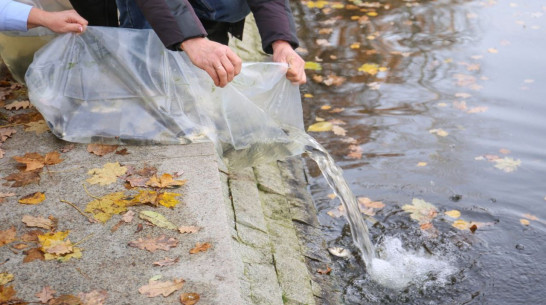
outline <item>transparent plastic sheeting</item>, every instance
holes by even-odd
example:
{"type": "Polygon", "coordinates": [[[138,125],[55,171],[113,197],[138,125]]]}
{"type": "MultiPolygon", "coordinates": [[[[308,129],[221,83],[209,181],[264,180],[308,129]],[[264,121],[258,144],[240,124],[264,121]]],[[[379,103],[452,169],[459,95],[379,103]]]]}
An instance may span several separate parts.
{"type": "Polygon", "coordinates": [[[245,63],[240,74],[224,88],[216,87],[206,72],[193,65],[185,53],[166,50],[153,31],[98,27],[89,27],[83,35],[63,34],[38,51],[25,76],[31,102],[43,115],[53,133],[62,140],[83,143],[126,144],[177,144],[208,140],[213,141],[220,155],[229,158],[228,166],[243,167],[263,161],[270,161],[301,153],[303,149],[293,142],[288,135],[289,130],[303,130],[301,100],[298,86],[291,84],[285,77],[287,65],[275,63],[245,63]]]}
{"type": "MultiPolygon", "coordinates": [[[[15,31],[8,31],[0,32],[0,55],[13,76],[17,81],[23,83],[25,73],[33,58],[35,52],[58,35],[44,27],[36,27],[25,32],[15,31]]],[[[19,2],[31,5],[47,11],[61,11],[73,8],[68,0],[16,0],[19,2]]]]}

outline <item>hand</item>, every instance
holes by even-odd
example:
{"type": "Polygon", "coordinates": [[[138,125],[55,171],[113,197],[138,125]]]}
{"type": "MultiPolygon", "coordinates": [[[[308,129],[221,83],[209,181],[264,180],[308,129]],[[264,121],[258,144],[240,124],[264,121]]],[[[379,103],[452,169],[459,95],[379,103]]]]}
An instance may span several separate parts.
{"type": "Polygon", "coordinates": [[[193,38],[182,42],[181,49],[186,52],[194,65],[206,71],[213,80],[215,85],[221,87],[225,87],[228,83],[232,81],[234,77],[240,73],[242,61],[229,47],[219,43],[211,41],[205,38],[193,38]]]}
{"type": "Polygon", "coordinates": [[[287,79],[291,81],[292,83],[300,85],[306,83],[305,66],[305,61],[297,54],[289,43],[285,41],[279,40],[272,43],[273,52],[273,62],[283,62],[288,64],[288,69],[286,75],[287,79]]]}
{"type": "Polygon", "coordinates": [[[29,28],[40,26],[46,27],[56,33],[65,33],[69,32],[80,33],[85,32],[88,22],[83,18],[74,10],[70,10],[55,12],[49,12],[36,8],[32,8],[29,15],[27,23],[29,28]]]}

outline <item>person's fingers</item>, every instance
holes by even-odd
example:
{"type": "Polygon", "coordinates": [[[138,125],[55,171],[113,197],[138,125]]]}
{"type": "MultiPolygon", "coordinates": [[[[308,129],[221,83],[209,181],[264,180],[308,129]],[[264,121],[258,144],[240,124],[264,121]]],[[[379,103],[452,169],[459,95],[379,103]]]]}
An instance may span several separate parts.
{"type": "Polygon", "coordinates": [[[228,75],[225,69],[222,64],[217,64],[214,68],[218,76],[219,82],[219,83],[217,86],[221,87],[225,87],[227,85],[228,81],[228,75]]]}
{"type": "Polygon", "coordinates": [[[220,81],[217,73],[215,69],[211,66],[206,66],[204,69],[209,75],[213,81],[216,86],[218,86],[220,85],[220,81]]]}
{"type": "Polygon", "coordinates": [[[67,23],[64,28],[65,29],[64,32],[70,32],[79,33],[83,32],[83,30],[82,25],[75,23],[67,23]]]}
{"type": "Polygon", "coordinates": [[[70,10],[69,12],[70,22],[78,23],[84,26],[88,25],[88,21],[82,17],[74,10],[70,10]]]}
{"type": "Polygon", "coordinates": [[[235,76],[239,74],[241,70],[242,66],[242,61],[239,56],[234,53],[233,51],[229,50],[226,53],[226,55],[229,60],[233,66],[234,70],[234,74],[235,76]]]}
{"type": "Polygon", "coordinates": [[[235,75],[234,72],[235,71],[233,65],[227,56],[222,56],[221,59],[221,64],[226,72],[227,74],[227,82],[231,82],[233,79],[235,75]]]}

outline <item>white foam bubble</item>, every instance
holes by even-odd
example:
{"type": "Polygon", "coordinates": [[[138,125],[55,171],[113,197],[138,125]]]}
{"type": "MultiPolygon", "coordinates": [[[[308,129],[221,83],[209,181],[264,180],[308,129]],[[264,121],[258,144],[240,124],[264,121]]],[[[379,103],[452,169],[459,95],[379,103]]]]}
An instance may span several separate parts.
{"type": "Polygon", "coordinates": [[[400,239],[392,237],[388,237],[378,247],[379,257],[372,260],[372,266],[369,271],[369,273],[372,279],[383,286],[398,290],[404,289],[412,283],[419,285],[423,285],[425,289],[432,285],[444,285],[450,275],[456,272],[456,268],[452,266],[447,257],[436,257],[421,251],[417,251],[407,250],[402,247],[402,243],[400,239]]]}

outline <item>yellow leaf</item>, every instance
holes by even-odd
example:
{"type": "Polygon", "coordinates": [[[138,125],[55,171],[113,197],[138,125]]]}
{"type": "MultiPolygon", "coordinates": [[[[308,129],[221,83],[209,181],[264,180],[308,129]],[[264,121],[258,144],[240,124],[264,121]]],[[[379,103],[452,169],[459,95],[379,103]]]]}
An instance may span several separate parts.
{"type": "Polygon", "coordinates": [[[495,168],[502,170],[507,173],[515,171],[521,164],[521,160],[519,159],[516,160],[510,157],[507,157],[503,158],[499,158],[492,161],[496,163],[495,168]]]}
{"type": "Polygon", "coordinates": [[[169,188],[178,187],[183,185],[188,181],[186,180],[174,180],[171,174],[163,173],[159,178],[154,174],[146,183],[147,186],[159,188],[169,188]]]}
{"type": "Polygon", "coordinates": [[[373,11],[372,12],[368,12],[367,15],[373,17],[378,16],[378,13],[373,11]]]}
{"type": "Polygon", "coordinates": [[[534,215],[526,213],[526,214],[521,215],[523,216],[523,217],[528,219],[531,220],[535,221],[539,220],[538,217],[537,217],[534,215]]]}
{"type": "Polygon", "coordinates": [[[309,93],[305,93],[307,94],[304,94],[304,98],[313,98],[313,95],[309,93]]]}
{"type": "Polygon", "coordinates": [[[173,224],[169,221],[162,215],[156,212],[150,211],[141,211],[139,214],[139,218],[140,218],[149,222],[159,227],[165,228],[173,230],[178,230],[178,227],[173,224]]]}
{"type": "Polygon", "coordinates": [[[444,214],[450,217],[455,218],[459,218],[461,215],[460,211],[456,210],[449,210],[451,211],[446,211],[444,214]]]}
{"type": "Polygon", "coordinates": [[[471,224],[468,222],[464,220],[460,219],[456,220],[452,223],[452,226],[460,230],[466,230],[470,228],[471,224]]]}
{"type": "Polygon", "coordinates": [[[407,212],[410,213],[410,217],[415,220],[422,224],[427,223],[437,216],[437,210],[435,206],[421,199],[414,198],[411,205],[406,205],[402,206],[402,209],[407,212]]]}
{"type": "Polygon", "coordinates": [[[418,162],[417,165],[418,167],[422,167],[427,166],[427,162],[418,162]]]}
{"type": "Polygon", "coordinates": [[[371,40],[375,40],[376,37],[373,35],[369,35],[365,37],[367,38],[365,39],[371,40]]]}
{"type": "Polygon", "coordinates": [[[24,204],[35,205],[40,203],[44,201],[45,199],[45,194],[40,192],[37,192],[30,194],[23,197],[18,200],[19,203],[24,204]]]}
{"type": "Polygon", "coordinates": [[[358,71],[367,73],[372,75],[376,75],[377,74],[379,70],[379,66],[377,64],[373,63],[366,63],[364,64],[358,68],[358,71]]]}
{"type": "Polygon", "coordinates": [[[67,261],[72,258],[81,258],[82,254],[80,248],[74,247],[70,240],[64,240],[68,235],[70,231],[60,231],[53,233],[51,232],[38,235],[38,239],[41,246],[40,250],[44,253],[45,260],[49,260],[56,259],[62,262],[67,261]]]}
{"type": "Polygon", "coordinates": [[[92,177],[86,180],[88,183],[93,184],[108,185],[116,182],[118,176],[120,176],[126,173],[128,169],[124,166],[122,166],[117,162],[113,163],[109,163],[105,164],[103,168],[97,168],[89,170],[88,173],[89,175],[93,175],[92,177]]]}
{"type": "Polygon", "coordinates": [[[4,285],[10,282],[14,279],[14,275],[6,272],[2,273],[0,273],[0,286],[3,285],[4,285]]]}
{"type": "Polygon", "coordinates": [[[352,43],[350,46],[351,49],[359,49],[360,47],[360,42],[354,42],[356,43],[352,43]]]}
{"type": "Polygon", "coordinates": [[[336,194],[332,193],[328,194],[327,197],[331,199],[335,199],[337,197],[336,194]]]}
{"type": "Polygon", "coordinates": [[[304,68],[308,70],[321,71],[322,69],[322,67],[320,63],[314,62],[305,62],[305,64],[304,68]]]}
{"type": "Polygon", "coordinates": [[[328,122],[318,122],[320,123],[316,123],[309,126],[308,129],[309,132],[325,132],[330,131],[332,130],[334,125],[332,123],[328,122]]]}
{"type": "Polygon", "coordinates": [[[430,130],[429,131],[429,132],[437,135],[442,137],[446,137],[448,134],[448,132],[442,129],[432,129],[430,130]]]}
{"type": "Polygon", "coordinates": [[[330,105],[324,105],[319,108],[322,110],[328,110],[332,108],[330,105]]]}
{"type": "Polygon", "coordinates": [[[523,225],[528,226],[530,225],[530,221],[526,219],[520,219],[520,223],[523,225]]]}
{"type": "Polygon", "coordinates": [[[116,192],[104,196],[94,200],[88,203],[86,207],[85,212],[92,213],[94,218],[99,221],[103,223],[110,219],[114,214],[121,214],[127,210],[126,206],[131,204],[129,201],[125,199],[126,195],[124,192],[116,192]]]}
{"type": "Polygon", "coordinates": [[[379,69],[377,69],[381,72],[387,71],[389,69],[386,67],[379,67],[379,69]]]}
{"type": "Polygon", "coordinates": [[[176,198],[177,197],[181,196],[181,194],[175,193],[166,192],[164,193],[160,193],[158,196],[159,200],[159,204],[164,206],[168,208],[171,208],[175,206],[180,203],[176,198]]]}
{"type": "Polygon", "coordinates": [[[489,53],[493,53],[494,54],[498,53],[498,50],[494,48],[490,48],[487,50],[489,53]]]}

